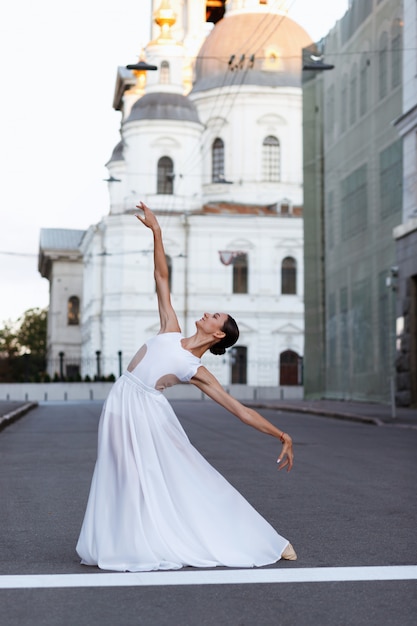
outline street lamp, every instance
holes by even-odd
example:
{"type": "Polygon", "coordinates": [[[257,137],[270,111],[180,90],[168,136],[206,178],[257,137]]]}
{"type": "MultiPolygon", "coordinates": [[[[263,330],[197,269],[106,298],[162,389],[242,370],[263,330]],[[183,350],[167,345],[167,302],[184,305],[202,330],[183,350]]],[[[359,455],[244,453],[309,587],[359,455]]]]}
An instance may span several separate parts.
{"type": "Polygon", "coordinates": [[[143,60],[139,60],[138,62],[134,64],[130,64],[126,66],[126,69],[142,72],[140,71],[153,71],[158,69],[157,66],[146,63],[147,62],[143,60]]]}
{"type": "Polygon", "coordinates": [[[330,70],[334,69],[334,65],[330,64],[324,63],[322,55],[318,56],[311,54],[308,59],[304,62],[302,67],[303,71],[305,70],[320,71],[330,70]]]}
{"type": "Polygon", "coordinates": [[[112,176],[108,177],[110,178],[104,179],[103,180],[104,182],[108,182],[110,183],[117,182],[121,182],[121,179],[118,179],[112,176]]]}

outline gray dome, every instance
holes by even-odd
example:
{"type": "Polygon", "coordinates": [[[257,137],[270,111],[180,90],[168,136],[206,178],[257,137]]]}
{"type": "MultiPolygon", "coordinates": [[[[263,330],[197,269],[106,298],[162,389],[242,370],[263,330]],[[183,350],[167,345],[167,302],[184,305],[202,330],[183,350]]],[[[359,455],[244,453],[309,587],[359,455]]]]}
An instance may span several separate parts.
{"type": "Polygon", "coordinates": [[[124,143],[122,139],[115,147],[113,151],[110,159],[106,165],[113,162],[119,161],[123,161],[124,159],[124,153],[123,155],[124,147],[124,143]]]}
{"type": "Polygon", "coordinates": [[[125,123],[140,120],[161,119],[165,119],[177,121],[186,121],[200,123],[196,106],[187,97],[180,94],[170,93],[159,92],[143,95],[134,105],[128,118],[125,123]]]}

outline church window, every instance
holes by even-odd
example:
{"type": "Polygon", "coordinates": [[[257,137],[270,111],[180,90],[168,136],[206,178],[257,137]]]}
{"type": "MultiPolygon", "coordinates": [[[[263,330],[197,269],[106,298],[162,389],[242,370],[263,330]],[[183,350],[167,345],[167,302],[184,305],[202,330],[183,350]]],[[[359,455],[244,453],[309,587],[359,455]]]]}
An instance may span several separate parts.
{"type": "Polygon", "coordinates": [[[269,182],[278,182],[280,179],[280,141],[275,137],[271,135],[265,138],[263,142],[262,155],[263,176],[263,180],[269,182]]]}
{"type": "Polygon", "coordinates": [[[170,80],[170,67],[168,61],[164,60],[161,62],[160,69],[160,83],[163,84],[169,84],[170,80]]]}
{"type": "Polygon", "coordinates": [[[388,75],[388,36],[387,32],[383,32],[380,38],[379,43],[378,62],[378,66],[379,98],[381,99],[385,97],[387,93],[388,75]]]}
{"type": "Polygon", "coordinates": [[[303,359],[295,351],[287,350],[280,354],[280,385],[286,386],[301,385],[303,377],[303,359]]]}
{"type": "Polygon", "coordinates": [[[205,4],[206,6],[206,22],[210,22],[215,24],[222,19],[225,13],[225,8],[226,0],[207,0],[205,4]]]}
{"type": "Polygon", "coordinates": [[[231,371],[231,380],[232,384],[247,384],[247,347],[243,346],[235,346],[231,351],[232,358],[231,360],[232,364],[231,371]]]}
{"type": "Polygon", "coordinates": [[[212,145],[212,182],[218,182],[224,180],[224,143],[222,139],[216,138],[212,145]]]}
{"type": "Polygon", "coordinates": [[[242,254],[237,256],[233,264],[233,293],[248,293],[248,259],[247,254],[242,254]]]}
{"type": "Polygon", "coordinates": [[[281,293],[284,295],[296,295],[296,262],[294,258],[290,257],[287,257],[283,259],[281,267],[281,293]]]}
{"type": "Polygon", "coordinates": [[[174,165],[171,157],[164,156],[159,159],[157,167],[157,194],[166,195],[173,195],[174,171],[174,165]]]}
{"type": "Polygon", "coordinates": [[[79,325],[80,301],[77,296],[72,296],[68,299],[67,316],[67,321],[68,325],[79,325]]]}

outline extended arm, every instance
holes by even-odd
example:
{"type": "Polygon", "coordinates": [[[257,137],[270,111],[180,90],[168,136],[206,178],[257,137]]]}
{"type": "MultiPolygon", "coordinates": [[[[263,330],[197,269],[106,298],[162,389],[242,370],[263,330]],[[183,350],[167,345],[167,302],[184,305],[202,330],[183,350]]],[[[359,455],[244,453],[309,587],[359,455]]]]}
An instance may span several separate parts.
{"type": "Polygon", "coordinates": [[[179,332],[180,330],[176,314],[172,306],[169,287],[169,276],[161,230],[160,226],[156,217],[150,209],[141,201],[137,207],[143,211],[143,215],[135,215],[141,222],[152,231],[154,242],[154,273],[160,319],[160,333],[171,332],[179,332]]]}
{"type": "Polygon", "coordinates": [[[277,428],[257,412],[245,406],[226,392],[217,380],[204,366],[198,368],[196,375],[189,381],[196,386],[212,399],[229,411],[243,422],[262,432],[275,437],[281,441],[283,445],[280,456],[278,457],[279,469],[286,467],[289,472],[293,465],[293,457],[292,440],[290,436],[277,428]]]}

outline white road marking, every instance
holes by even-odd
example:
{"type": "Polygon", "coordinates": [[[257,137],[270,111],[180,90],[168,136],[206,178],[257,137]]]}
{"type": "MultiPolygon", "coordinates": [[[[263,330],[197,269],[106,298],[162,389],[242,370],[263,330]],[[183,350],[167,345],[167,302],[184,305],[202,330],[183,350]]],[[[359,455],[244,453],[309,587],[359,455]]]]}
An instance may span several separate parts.
{"type": "Polygon", "coordinates": [[[185,571],[122,573],[110,573],[34,575],[6,575],[0,576],[0,589],[87,587],[167,586],[233,584],[288,583],[366,581],[380,581],[417,580],[417,565],[398,566],[338,567],[283,569],[236,569],[199,571],[185,571]]]}

